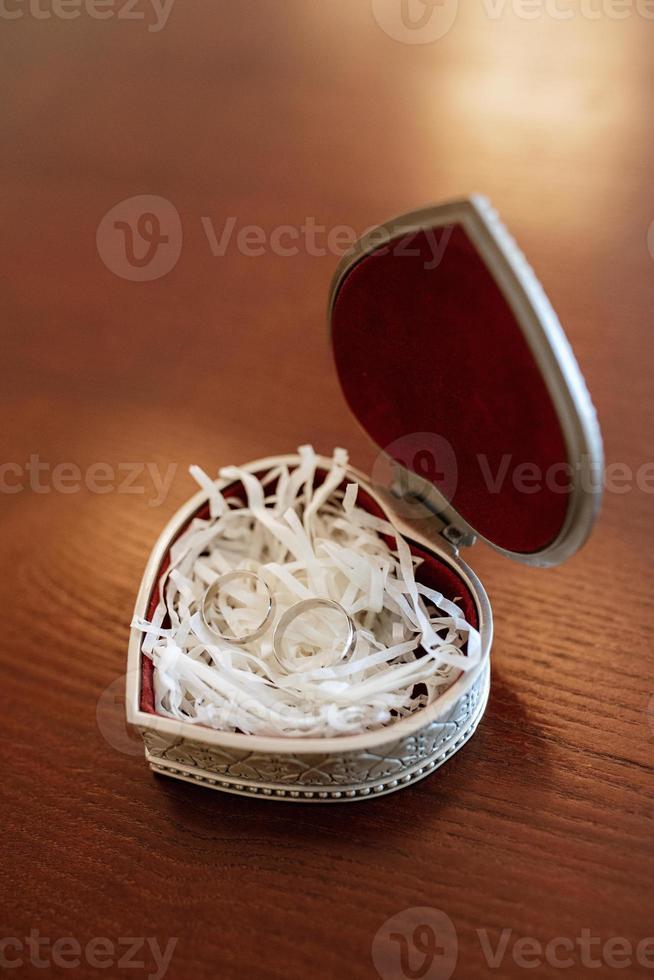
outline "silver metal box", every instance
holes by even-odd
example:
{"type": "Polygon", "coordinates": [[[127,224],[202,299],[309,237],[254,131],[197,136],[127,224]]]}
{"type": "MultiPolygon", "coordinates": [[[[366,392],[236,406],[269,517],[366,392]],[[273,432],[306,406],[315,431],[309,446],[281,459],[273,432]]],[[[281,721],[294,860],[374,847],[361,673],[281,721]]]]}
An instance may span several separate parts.
{"type": "MultiPolygon", "coordinates": [[[[466,253],[481,262],[506,311],[498,336],[512,332],[535,364],[559,428],[570,479],[563,516],[555,534],[543,544],[519,550],[483,530],[470,510],[463,514],[440,489],[409,466],[397,465],[395,492],[375,486],[368,477],[351,469],[349,474],[405,536],[455,572],[474,602],[482,644],[481,662],[474,670],[462,674],[436,702],[377,732],[322,739],[266,737],[224,732],[156,715],[143,703],[142,634],[134,628],[130,637],[127,683],[127,717],[143,736],[147,762],[154,771],[232,793],[275,799],[309,802],[354,801],[389,793],[415,782],[445,763],[473,734],[484,713],[489,695],[492,616],[487,594],[474,572],[460,557],[459,548],[481,538],[508,557],[533,565],[547,566],[561,562],[577,550],[590,532],[601,497],[602,447],[595,414],[576,362],[558,321],[537,279],[486,201],[474,197],[401,216],[365,236],[338,267],[330,295],[330,319],[333,323],[343,288],[363,269],[376,303],[383,303],[389,270],[403,267],[369,261],[383,255],[408,255],[406,244],[419,236],[456,227],[467,243],[459,258],[450,256],[432,280],[436,292],[444,276],[467,271],[451,267],[453,261],[465,262],[466,253]],[[415,513],[415,501],[420,501],[420,519],[406,518],[415,513]]],[[[207,502],[206,493],[200,492],[178,511],[161,534],[144,572],[134,615],[145,618],[172,542],[207,502]]],[[[290,456],[260,460],[243,467],[259,474],[281,463],[295,465],[300,457],[290,456]]],[[[382,355],[372,339],[364,373],[373,376],[382,355]]],[[[353,408],[363,427],[384,447],[365,410],[353,408]]],[[[435,349],[424,357],[439,357],[437,329],[455,329],[434,317],[435,349]]],[[[345,324],[350,307],[362,306],[360,293],[354,302],[345,293],[345,324]]],[[[466,444],[454,446],[459,457],[466,457],[466,444]]],[[[465,412],[468,402],[459,392],[459,410],[465,412]]],[[[347,346],[345,364],[340,363],[341,379],[348,372],[347,346]]],[[[493,507],[510,507],[500,494],[493,507]]],[[[495,329],[492,319],[478,328],[495,329]]],[[[400,329],[411,331],[411,321],[400,329]]]]}

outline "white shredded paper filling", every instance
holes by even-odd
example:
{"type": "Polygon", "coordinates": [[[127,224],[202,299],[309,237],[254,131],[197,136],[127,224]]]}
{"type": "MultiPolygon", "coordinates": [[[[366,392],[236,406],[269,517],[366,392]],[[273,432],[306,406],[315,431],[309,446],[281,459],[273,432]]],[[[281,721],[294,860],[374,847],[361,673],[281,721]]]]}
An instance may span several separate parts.
{"type": "MultiPolygon", "coordinates": [[[[243,486],[244,497],[223,497],[215,482],[197,466],[190,471],[209,498],[209,519],[195,518],[170,549],[171,565],[159,582],[159,602],[151,621],[135,618],[132,625],[145,633],[142,650],[154,663],[155,711],[165,716],[226,731],[260,735],[320,737],[367,732],[382,728],[434,702],[460,675],[478,665],[481,653],[480,633],[466,621],[457,603],[415,581],[419,562],[394,526],[357,506],[358,485],[350,482],[343,491],[348,462],[347,452],[337,448],[325,477],[317,480],[318,460],[311,446],[299,447],[300,465],[275,467],[262,478],[235,467],[223,468],[218,476],[243,486]],[[296,672],[284,673],[272,653],[273,624],[294,603],[312,597],[335,600],[348,612],[357,629],[356,649],[348,661],[325,666],[320,657],[310,658],[296,672]],[[219,575],[237,569],[258,572],[275,598],[275,620],[263,636],[242,646],[219,638],[205,628],[200,611],[204,592],[219,575]],[[389,548],[383,535],[395,542],[389,548]]],[[[222,610],[227,618],[233,614],[234,636],[252,633],[262,618],[263,595],[246,608],[222,610]]],[[[333,634],[325,637],[325,646],[333,647],[333,634]]]]}

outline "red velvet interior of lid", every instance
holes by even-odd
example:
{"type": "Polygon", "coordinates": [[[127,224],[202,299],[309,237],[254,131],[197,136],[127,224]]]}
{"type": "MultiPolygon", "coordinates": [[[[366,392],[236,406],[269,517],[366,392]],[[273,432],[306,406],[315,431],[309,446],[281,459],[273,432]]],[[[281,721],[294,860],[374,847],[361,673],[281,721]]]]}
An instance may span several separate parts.
{"type": "MultiPolygon", "coordinates": [[[[411,549],[413,553],[423,559],[416,574],[417,580],[431,588],[441,592],[446,598],[457,599],[467,621],[477,628],[479,624],[477,609],[474,598],[465,583],[455,571],[431,553],[415,545],[411,549]]],[[[140,710],[155,715],[153,683],[153,664],[149,657],[141,656],[141,683],[140,710]]],[[[158,571],[157,584],[150,597],[146,617],[151,619],[158,604],[159,598],[158,583],[169,565],[169,557],[167,554],[158,571]]],[[[380,507],[364,491],[360,489],[357,500],[357,504],[380,518],[387,518],[380,507]]],[[[207,519],[209,512],[208,504],[200,509],[179,532],[178,538],[194,518],[207,519]]],[[[225,497],[240,495],[244,496],[241,484],[237,483],[222,492],[225,497]]]]}
{"type": "MultiPolygon", "coordinates": [[[[409,234],[361,260],[349,273],[339,291],[332,317],[333,343],[338,374],[350,408],[377,444],[404,465],[424,476],[418,433],[434,433],[448,441],[453,451],[434,461],[434,482],[474,529],[502,548],[521,553],[539,552],[557,537],[564,522],[569,500],[565,467],[568,460],[562,429],[542,376],[517,321],[486,266],[461,226],[409,234]],[[441,260],[434,268],[434,245],[447,241],[441,260]],[[506,470],[500,489],[492,482],[501,477],[506,470]],[[534,475],[540,475],[540,488],[535,490],[534,475]]],[[[433,441],[425,440],[427,453],[433,441]]]]}

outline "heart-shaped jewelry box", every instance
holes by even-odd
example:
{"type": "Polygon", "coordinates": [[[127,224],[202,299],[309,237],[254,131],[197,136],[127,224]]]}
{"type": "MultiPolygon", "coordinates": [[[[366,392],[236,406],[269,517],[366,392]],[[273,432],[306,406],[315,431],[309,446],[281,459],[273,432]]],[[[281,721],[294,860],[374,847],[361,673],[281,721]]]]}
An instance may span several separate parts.
{"type": "MultiPolygon", "coordinates": [[[[127,719],[142,734],[147,762],[154,771],[228,792],[279,800],[326,802],[361,800],[388,793],[418,780],[444,763],[474,734],[489,697],[492,612],[482,584],[459,552],[479,537],[506,556],[530,565],[554,566],[572,555],[588,537],[600,502],[603,470],[601,437],[592,403],[565,335],[537,279],[487,201],[473,197],[406,214],[367,233],[341,262],[332,285],[329,304],[332,346],[341,386],[354,415],[381,450],[371,478],[350,468],[345,482],[359,483],[358,505],[395,525],[421,560],[417,578],[459,604],[467,619],[481,634],[481,657],[474,669],[462,672],[436,701],[376,731],[324,738],[264,736],[222,731],[156,714],[152,662],[143,652],[143,632],[131,630],[126,691],[127,719]]],[[[194,518],[209,514],[208,494],[202,490],[177,512],[164,529],[147,564],[135,606],[135,618],[148,619],[156,606],[159,581],[168,568],[171,547],[194,518]]],[[[241,468],[261,477],[279,465],[297,466],[299,456],[264,458],[241,468]]],[[[223,480],[216,483],[225,496],[241,491],[238,482],[223,480]]],[[[331,461],[322,458],[318,464],[326,473],[331,461]]]]}

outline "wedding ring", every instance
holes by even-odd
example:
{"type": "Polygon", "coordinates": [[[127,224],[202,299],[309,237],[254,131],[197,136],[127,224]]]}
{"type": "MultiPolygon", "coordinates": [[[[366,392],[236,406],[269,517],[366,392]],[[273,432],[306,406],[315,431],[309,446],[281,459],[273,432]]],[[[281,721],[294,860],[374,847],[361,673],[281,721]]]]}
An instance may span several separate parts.
{"type": "MultiPolygon", "coordinates": [[[[280,618],[275,628],[273,636],[273,653],[279,667],[285,672],[290,674],[298,671],[298,663],[290,658],[284,650],[284,643],[288,630],[299,617],[318,610],[336,611],[342,620],[343,625],[342,629],[343,641],[334,663],[348,660],[354,651],[357,640],[357,632],[353,621],[344,608],[337,601],[317,598],[312,598],[298,602],[288,609],[280,618]]],[[[315,646],[315,640],[307,634],[307,641],[305,645],[315,646]]],[[[302,658],[310,661],[311,657],[302,658]]]]}
{"type": "MultiPolygon", "coordinates": [[[[250,642],[262,636],[267,630],[275,608],[275,601],[273,595],[261,576],[255,572],[243,570],[235,570],[219,576],[207,589],[202,600],[201,611],[201,618],[207,630],[219,638],[233,644],[242,645],[250,642]],[[262,587],[265,591],[266,605],[262,619],[255,629],[243,634],[235,635],[230,635],[217,627],[215,622],[216,614],[212,614],[212,606],[222,590],[231,582],[237,581],[254,583],[254,590],[250,595],[258,595],[257,590],[262,587]]],[[[217,614],[223,622],[227,631],[230,631],[224,615],[218,608],[217,614]]],[[[240,608],[249,608],[246,604],[240,608]]]]}

